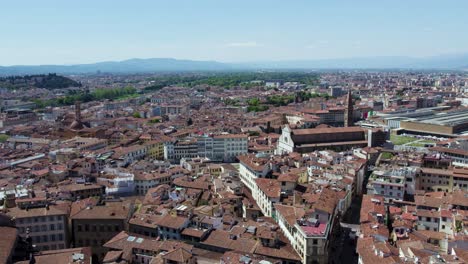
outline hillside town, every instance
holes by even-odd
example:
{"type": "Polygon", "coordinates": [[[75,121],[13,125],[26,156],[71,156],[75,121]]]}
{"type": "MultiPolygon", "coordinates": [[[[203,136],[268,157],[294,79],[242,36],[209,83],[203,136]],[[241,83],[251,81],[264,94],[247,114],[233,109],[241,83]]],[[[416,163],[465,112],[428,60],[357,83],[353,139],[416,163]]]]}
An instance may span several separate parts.
{"type": "Polygon", "coordinates": [[[26,82],[19,78],[0,86],[0,210],[0,263],[31,263],[180,264],[209,263],[232,264],[355,263],[365,264],[384,263],[468,263],[468,73],[452,71],[311,71],[295,75],[269,73],[268,78],[246,79],[228,86],[215,84],[195,75],[164,76],[149,74],[113,74],[69,75],[71,86],[49,89],[40,76],[26,82]]]}

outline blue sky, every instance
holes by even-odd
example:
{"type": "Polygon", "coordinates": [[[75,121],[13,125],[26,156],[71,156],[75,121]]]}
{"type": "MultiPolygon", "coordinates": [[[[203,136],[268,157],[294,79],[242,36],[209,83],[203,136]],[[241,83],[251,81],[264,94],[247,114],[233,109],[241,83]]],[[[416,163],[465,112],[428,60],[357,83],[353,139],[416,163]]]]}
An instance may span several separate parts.
{"type": "Polygon", "coordinates": [[[325,1],[265,0],[122,0],[16,0],[12,1],[0,0],[0,65],[39,64],[68,64],[137,58],[171,57],[180,59],[213,60],[228,62],[276,60],[296,60],[383,56],[410,56],[421,57],[445,54],[468,53],[468,1],[459,0],[329,0],[325,1]]]}

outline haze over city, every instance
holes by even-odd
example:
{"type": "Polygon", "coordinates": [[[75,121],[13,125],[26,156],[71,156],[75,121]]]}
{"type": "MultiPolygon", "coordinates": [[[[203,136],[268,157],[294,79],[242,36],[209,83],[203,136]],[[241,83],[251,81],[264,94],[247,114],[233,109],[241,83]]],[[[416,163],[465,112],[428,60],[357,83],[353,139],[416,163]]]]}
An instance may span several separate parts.
{"type": "Polygon", "coordinates": [[[222,62],[248,62],[290,60],[302,60],[394,56],[425,57],[468,53],[468,35],[464,33],[468,24],[466,13],[468,3],[464,1],[440,1],[436,0],[422,1],[277,1],[216,1],[212,0],[192,1],[89,1],[46,1],[5,1],[2,5],[0,33],[2,37],[0,53],[0,65],[78,64],[141,58],[169,58],[199,60],[214,60],[222,62]]]}

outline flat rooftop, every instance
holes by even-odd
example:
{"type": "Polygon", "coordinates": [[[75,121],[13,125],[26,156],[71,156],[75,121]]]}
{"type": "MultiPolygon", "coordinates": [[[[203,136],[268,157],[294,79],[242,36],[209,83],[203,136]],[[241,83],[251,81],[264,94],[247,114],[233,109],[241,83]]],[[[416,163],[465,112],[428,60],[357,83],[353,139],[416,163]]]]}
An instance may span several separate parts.
{"type": "Polygon", "coordinates": [[[327,225],[327,223],[320,223],[317,227],[313,226],[301,226],[301,229],[309,236],[324,236],[326,231],[327,225]]]}
{"type": "Polygon", "coordinates": [[[418,118],[411,122],[416,122],[428,124],[447,126],[453,126],[465,123],[468,123],[468,110],[465,110],[461,111],[443,113],[439,113],[431,116],[426,117],[418,118]]]}

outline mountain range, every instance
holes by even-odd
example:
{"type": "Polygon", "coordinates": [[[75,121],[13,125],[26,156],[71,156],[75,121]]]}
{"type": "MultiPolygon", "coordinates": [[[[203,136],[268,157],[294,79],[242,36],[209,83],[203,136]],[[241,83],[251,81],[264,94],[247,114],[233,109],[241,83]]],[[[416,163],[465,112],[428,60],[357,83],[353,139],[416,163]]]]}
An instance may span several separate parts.
{"type": "Polygon", "coordinates": [[[32,66],[26,65],[4,66],[0,66],[0,75],[13,75],[36,74],[54,73],[65,74],[90,74],[99,72],[108,73],[139,73],[162,72],[205,71],[230,71],[253,70],[297,70],[301,69],[305,70],[336,69],[412,69],[417,70],[430,69],[453,70],[468,70],[468,54],[460,54],[458,55],[446,55],[422,58],[406,57],[368,57],[336,59],[304,60],[263,61],[236,63],[228,63],[213,61],[205,61],[183,60],[168,58],[132,59],[121,61],[112,61],[87,64],[63,65],[36,65],[32,66]]]}

